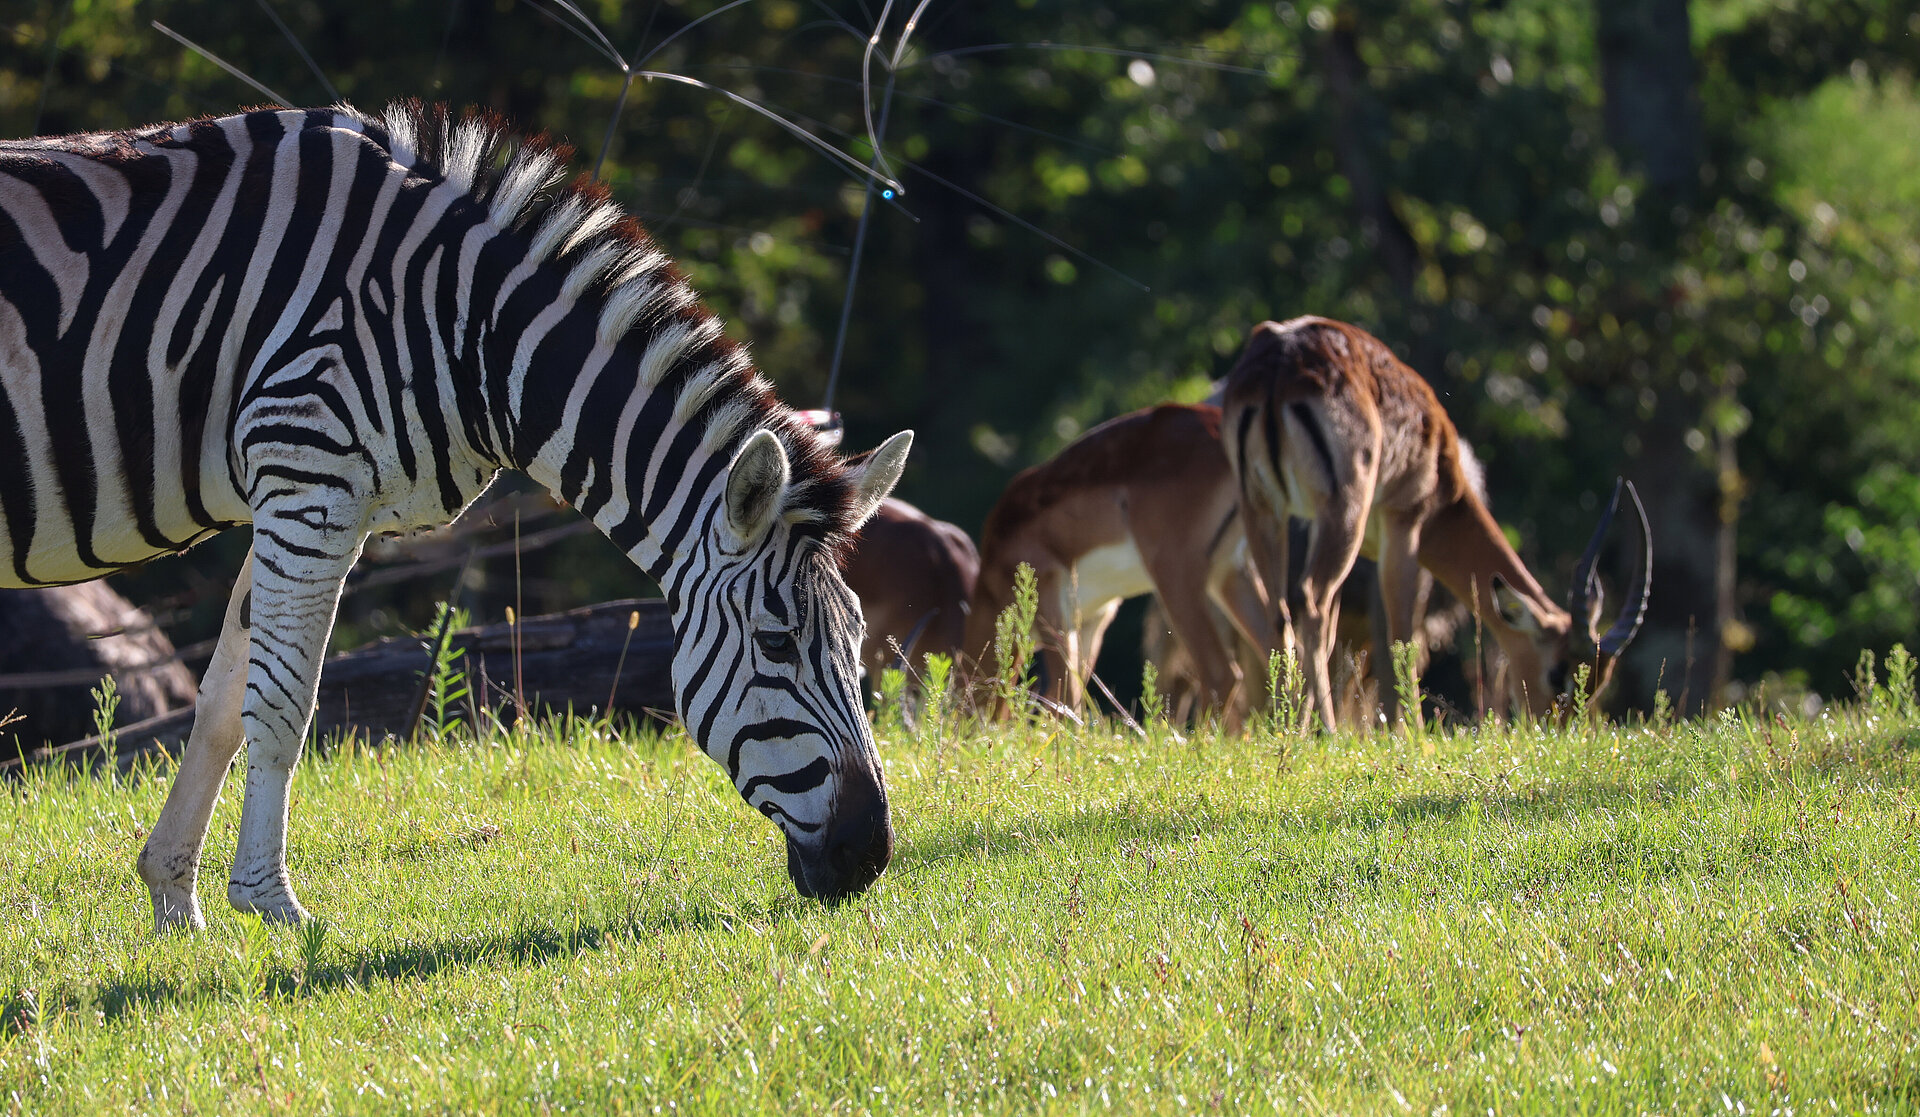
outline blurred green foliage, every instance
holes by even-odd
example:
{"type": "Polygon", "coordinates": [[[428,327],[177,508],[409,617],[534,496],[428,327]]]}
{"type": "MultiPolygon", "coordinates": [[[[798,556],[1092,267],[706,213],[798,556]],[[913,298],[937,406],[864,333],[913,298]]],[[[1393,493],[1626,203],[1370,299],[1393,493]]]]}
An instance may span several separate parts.
{"type": "MultiPolygon", "coordinates": [[[[1495,505],[1550,588],[1561,586],[1614,472],[1705,489],[1707,525],[1659,538],[1664,561],[1710,545],[1716,516],[1735,526],[1733,610],[1721,633],[1743,678],[1772,674],[1832,694],[1861,647],[1882,647],[1920,631],[1920,204],[1920,16],[1911,4],[1866,0],[1715,0],[1690,5],[1700,136],[1698,183],[1656,189],[1608,142],[1596,8],[1544,0],[1299,3],[1133,0],[1064,4],[933,2],[896,74],[883,151],[909,190],[873,215],[839,395],[857,449],[904,425],[921,432],[902,495],[973,530],[1008,477],[1107,416],[1165,398],[1200,399],[1256,321],[1316,312],[1363,323],[1417,364],[1488,464],[1495,505]]],[[[304,0],[14,0],[0,29],[0,130],[9,135],[105,128],[233,109],[258,95],[148,26],[158,18],[297,102],[324,102],[326,89],[264,10],[271,5],[345,97],[368,106],[408,95],[484,105],[575,142],[590,167],[622,84],[618,70],[537,5],[521,0],[395,0],[375,7],[304,0]]],[[[861,184],[749,110],[686,86],[640,81],[614,135],[605,173],[620,199],[649,224],[796,406],[821,399],[863,193],[861,184]]],[[[718,2],[588,3],[617,50],[780,110],[861,159],[868,158],[860,81],[867,12],[835,0],[757,0],[671,39],[718,2]]],[[[587,544],[547,564],[554,604],[628,592],[611,549],[587,544]]],[[[1672,578],[1635,670],[1642,699],[1680,651],[1674,632],[1715,603],[1675,600],[1672,578]]],[[[903,4],[871,69],[876,114],[903,4]]]]}

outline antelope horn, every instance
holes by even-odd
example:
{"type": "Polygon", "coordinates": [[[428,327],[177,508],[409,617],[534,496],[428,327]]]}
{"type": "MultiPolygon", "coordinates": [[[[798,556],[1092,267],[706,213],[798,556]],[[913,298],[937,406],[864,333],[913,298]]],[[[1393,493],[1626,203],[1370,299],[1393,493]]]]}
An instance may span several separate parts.
{"type": "Polygon", "coordinates": [[[1647,515],[1635,488],[1631,482],[1625,482],[1625,489],[1634,507],[1642,544],[1637,571],[1617,619],[1599,643],[1600,652],[1615,657],[1634,639],[1645,617],[1650,595],[1650,573],[1653,557],[1651,538],[1647,515]]]}
{"type": "Polygon", "coordinates": [[[1597,560],[1618,507],[1624,479],[1617,477],[1612,495],[1584,552],[1575,569],[1569,591],[1569,607],[1578,622],[1584,625],[1595,607],[1594,600],[1603,593],[1597,575],[1597,560]]]}

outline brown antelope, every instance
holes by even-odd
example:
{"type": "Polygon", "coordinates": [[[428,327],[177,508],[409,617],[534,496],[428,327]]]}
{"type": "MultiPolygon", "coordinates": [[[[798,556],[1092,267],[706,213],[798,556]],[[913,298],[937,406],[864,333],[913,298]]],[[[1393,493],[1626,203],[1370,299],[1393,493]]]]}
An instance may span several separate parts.
{"type": "Polygon", "coordinates": [[[1619,655],[1638,631],[1648,599],[1651,544],[1645,513],[1631,484],[1623,485],[1634,506],[1642,543],[1637,572],[1618,617],[1604,635],[1597,632],[1602,602],[1595,564],[1620,498],[1621,482],[1574,574],[1570,613],[1553,602],[1511,548],[1464,472],[1457,431],[1428,384],[1377,339],[1357,327],[1323,318],[1308,317],[1257,325],[1228,379],[1224,423],[1228,456],[1239,479],[1249,546],[1266,585],[1288,586],[1285,522],[1290,515],[1310,522],[1309,542],[1299,583],[1280,608],[1280,625],[1289,638],[1298,626],[1303,672],[1312,700],[1329,729],[1336,723],[1327,670],[1339,611],[1338,594],[1359,553],[1376,559],[1390,640],[1407,640],[1413,629],[1421,565],[1479,616],[1508,660],[1508,678],[1515,702],[1537,716],[1548,711],[1574,678],[1573,665],[1587,663],[1590,694],[1605,688],[1619,655]]]}
{"type": "MultiPolygon", "coordinates": [[[[1375,699],[1366,692],[1365,679],[1370,675],[1377,684],[1371,694],[1386,697],[1390,719],[1397,704],[1391,659],[1377,650],[1387,644],[1387,624],[1378,600],[1378,580],[1373,561],[1362,557],[1341,589],[1341,604],[1335,640],[1339,655],[1355,666],[1356,674],[1348,682],[1345,697],[1357,716],[1371,717],[1375,699]]],[[[1199,696],[1200,685],[1190,656],[1174,635],[1157,600],[1149,605],[1142,621],[1142,657],[1158,666],[1159,689],[1167,698],[1175,722],[1184,722],[1199,696]]],[[[1440,587],[1438,608],[1429,610],[1428,603],[1434,594],[1433,575],[1423,568],[1418,571],[1413,630],[1423,669],[1432,653],[1451,649],[1472,618],[1467,605],[1440,587]]],[[[1236,639],[1225,617],[1215,614],[1215,627],[1227,644],[1235,647],[1244,678],[1263,682],[1271,665],[1255,659],[1262,651],[1236,639]]],[[[1483,503],[1487,501],[1484,468],[1464,437],[1458,441],[1461,468],[1473,492],[1483,503]]],[[[1308,541],[1308,526],[1296,520],[1288,528],[1289,568],[1296,571],[1308,541]]],[[[1216,381],[1206,402],[1219,407],[1225,400],[1226,378],[1216,381]]],[[[1468,673],[1471,677],[1493,665],[1476,664],[1468,673]]],[[[1497,658],[1497,652],[1489,650],[1481,654],[1497,658]]]]}
{"type": "Polygon", "coordinates": [[[1215,603],[1263,657],[1276,641],[1264,593],[1247,568],[1233,477],[1219,439],[1220,411],[1212,406],[1166,404],[1114,418],[1093,428],[1050,460],[1015,477],[990,513],[982,534],[980,571],[963,640],[966,652],[980,657],[989,676],[997,669],[990,650],[996,617],[1011,603],[1016,567],[1025,561],[1037,572],[1039,640],[1046,697],[1077,708],[1107,626],[1124,598],[1157,592],[1171,626],[1191,656],[1209,707],[1223,708],[1235,692],[1241,674],[1210,616],[1215,603]]]}
{"type": "MultiPolygon", "coordinates": [[[[860,657],[870,685],[877,685],[879,673],[890,666],[911,664],[916,654],[938,653],[959,659],[969,603],[979,569],[979,556],[969,535],[956,525],[932,518],[907,502],[888,496],[858,533],[859,542],[844,571],[845,580],[861,602],[867,628],[860,657]]],[[[828,446],[837,448],[844,434],[844,424],[838,411],[815,409],[797,413],[818,432],[828,446]]]]}
{"type": "Polygon", "coordinates": [[[954,524],[931,518],[912,505],[888,496],[859,532],[859,543],[844,572],[847,584],[861,601],[867,627],[861,659],[871,679],[896,662],[913,663],[918,656],[933,652],[956,657],[963,646],[968,606],[979,569],[979,557],[969,536],[954,524]]]}
{"type": "MultiPolygon", "coordinates": [[[[1336,707],[1346,717],[1367,721],[1380,711],[1379,698],[1397,706],[1392,662],[1377,650],[1387,644],[1385,618],[1379,606],[1375,564],[1361,558],[1342,588],[1334,665],[1350,664],[1354,672],[1343,682],[1335,680],[1336,707]]],[[[1142,619],[1142,658],[1156,665],[1159,691],[1167,697],[1169,714],[1176,723],[1186,721],[1198,698],[1199,684],[1189,655],[1173,634],[1157,601],[1149,605],[1142,619]]],[[[1434,591],[1435,607],[1417,607],[1414,637],[1420,651],[1422,679],[1431,658],[1452,651],[1467,656],[1472,619],[1467,606],[1441,587],[1434,591]]],[[[1244,679],[1263,684],[1272,665],[1254,660],[1259,651],[1237,640],[1224,618],[1216,617],[1216,629],[1238,650],[1244,679]]],[[[1462,682],[1469,686],[1492,679],[1499,669],[1497,648],[1480,651],[1483,663],[1461,662],[1462,682]]],[[[1296,521],[1290,530],[1291,567],[1297,568],[1306,543],[1306,526],[1296,521]]],[[[1423,569],[1422,579],[1431,589],[1432,575],[1423,569]]],[[[1482,712],[1477,704],[1464,707],[1470,713],[1482,712]]],[[[1249,698],[1264,697],[1252,687],[1249,698]]],[[[1491,684],[1503,690],[1503,681],[1491,684]]]]}

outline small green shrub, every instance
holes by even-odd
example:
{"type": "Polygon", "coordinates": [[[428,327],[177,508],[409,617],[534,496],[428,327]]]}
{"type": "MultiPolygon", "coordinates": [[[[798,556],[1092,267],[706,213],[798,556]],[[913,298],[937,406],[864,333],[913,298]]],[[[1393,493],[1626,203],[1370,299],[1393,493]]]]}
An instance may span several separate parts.
{"type": "Polygon", "coordinates": [[[1167,700],[1158,690],[1158,670],[1155,664],[1150,660],[1143,664],[1141,694],[1142,724],[1150,733],[1165,721],[1167,710],[1167,700]]]}
{"type": "Polygon", "coordinates": [[[103,770],[111,775],[115,770],[117,752],[114,728],[120,697],[117,690],[117,683],[111,675],[101,677],[99,686],[89,691],[94,703],[93,718],[103,770]]]}
{"type": "Polygon", "coordinates": [[[1293,647],[1289,646],[1269,654],[1268,666],[1268,688],[1271,704],[1271,731],[1277,734],[1290,734],[1298,731],[1304,706],[1304,682],[1298,655],[1293,647]]]}
{"type": "Polygon", "coordinates": [[[1393,669],[1395,689],[1402,724],[1417,734],[1423,725],[1421,706],[1421,687],[1419,673],[1420,647],[1412,641],[1394,641],[1391,647],[1391,664],[1393,669]]]}
{"type": "Polygon", "coordinates": [[[1026,703],[1025,694],[1031,684],[1029,666],[1035,651],[1034,626],[1037,613],[1037,577],[1032,566],[1023,562],[1016,568],[1013,601],[995,621],[994,652],[998,673],[994,683],[1000,700],[1016,712],[1024,710],[1026,703]]]}
{"type": "Polygon", "coordinates": [[[1894,644],[1886,658],[1887,683],[1885,690],[1884,709],[1889,715],[1902,718],[1912,716],[1916,707],[1915,680],[1915,659],[1902,644],[1894,644]]]}
{"type": "Polygon", "coordinates": [[[921,711],[919,725],[919,734],[923,742],[936,741],[944,734],[945,724],[948,719],[953,661],[949,655],[930,653],[924,656],[924,672],[921,682],[921,711]]]}
{"type": "Polygon", "coordinates": [[[435,621],[424,636],[431,659],[427,672],[427,700],[420,727],[426,739],[436,744],[444,742],[459,722],[458,704],[471,696],[471,688],[463,665],[466,649],[453,647],[452,636],[454,631],[468,626],[472,622],[468,610],[452,608],[446,601],[436,605],[435,621]]]}

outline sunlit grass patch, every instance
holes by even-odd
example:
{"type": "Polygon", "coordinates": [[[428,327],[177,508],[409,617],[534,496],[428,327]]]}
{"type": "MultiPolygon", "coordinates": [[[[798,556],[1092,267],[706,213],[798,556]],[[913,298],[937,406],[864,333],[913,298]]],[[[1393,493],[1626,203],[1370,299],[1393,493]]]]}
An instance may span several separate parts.
{"type": "Polygon", "coordinates": [[[325,930],[268,930],[219,902],[238,803],[216,813],[202,895],[212,924],[206,934],[155,939],[132,861],[165,793],[165,771],[119,781],[41,772],[6,788],[0,823],[0,1100],[23,1112],[300,1110],[476,1112],[1068,1110],[1662,1111],[1905,1108],[1915,1105],[1915,907],[1920,878],[1913,709],[1884,701],[1802,722],[1742,714],[1675,726],[1428,729],[1423,737],[1172,734],[1056,725],[899,728],[883,744],[900,843],[893,867],[870,894],[832,909],[796,898],[777,837],[679,733],[633,735],[581,721],[478,743],[457,735],[431,748],[338,747],[305,763],[295,789],[292,872],[325,930]]]}

